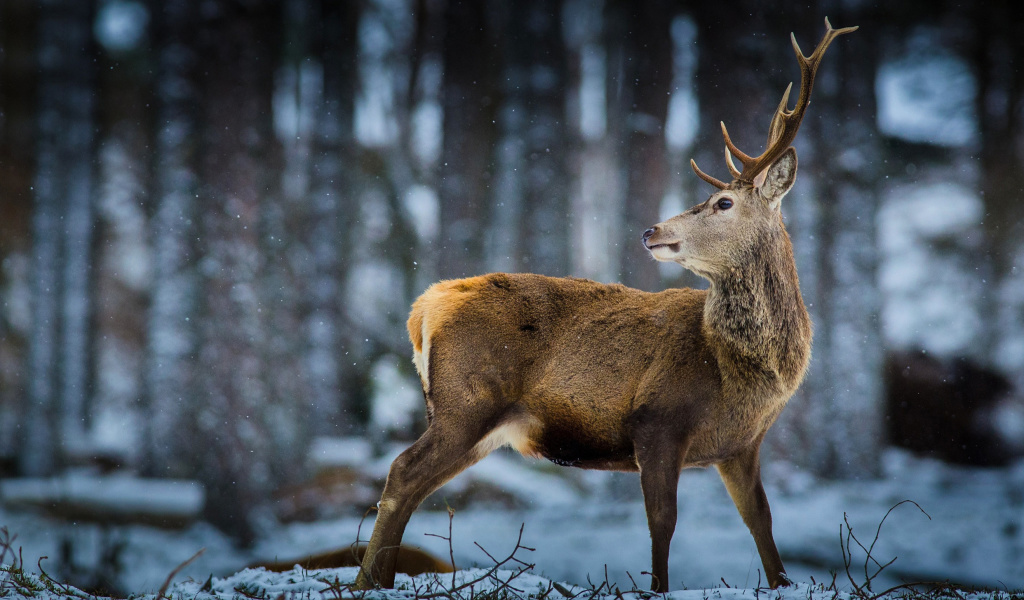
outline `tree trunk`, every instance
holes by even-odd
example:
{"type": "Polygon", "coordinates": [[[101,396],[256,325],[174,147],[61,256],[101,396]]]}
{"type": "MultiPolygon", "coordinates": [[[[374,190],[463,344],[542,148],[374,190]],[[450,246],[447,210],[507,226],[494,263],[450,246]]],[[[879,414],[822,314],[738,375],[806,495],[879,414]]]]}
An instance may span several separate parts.
{"type": "Polygon", "coordinates": [[[495,191],[495,203],[489,265],[496,270],[519,270],[551,275],[566,275],[569,268],[569,242],[572,238],[572,222],[569,211],[566,156],[568,152],[565,108],[567,71],[566,56],[561,27],[561,3],[550,0],[532,0],[507,9],[503,57],[505,61],[500,119],[502,137],[498,170],[501,180],[495,191]]]}
{"type": "Polygon", "coordinates": [[[311,378],[315,408],[310,413],[312,431],[323,433],[334,431],[351,432],[354,426],[348,409],[351,393],[344,387],[352,362],[345,354],[344,332],[347,328],[341,305],[351,249],[350,236],[358,208],[351,184],[354,140],[352,123],[357,80],[357,31],[359,16],[359,3],[318,0],[317,52],[322,58],[322,100],[316,111],[310,175],[310,251],[313,262],[309,298],[310,310],[304,327],[310,340],[307,349],[307,366],[311,378]]]}
{"type": "MultiPolygon", "coordinates": [[[[820,191],[815,196],[821,211],[821,228],[832,232],[820,231],[824,246],[819,260],[825,260],[819,282],[822,321],[816,329],[821,338],[816,344],[819,354],[810,377],[817,380],[812,388],[825,392],[814,401],[828,402],[823,421],[815,425],[818,450],[812,452],[809,466],[821,475],[840,478],[872,477],[878,473],[883,442],[884,392],[881,381],[884,356],[878,315],[881,305],[877,281],[877,228],[879,165],[885,164],[883,148],[874,132],[876,100],[874,90],[878,43],[867,37],[851,35],[830,46],[828,60],[833,67],[821,74],[814,94],[822,93],[819,111],[833,116],[829,123],[816,118],[813,138],[821,175],[819,179],[820,191]],[[851,161],[853,154],[875,159],[861,162],[851,161]]],[[[856,16],[837,9],[831,12],[837,27],[856,22],[856,16]]]]}
{"type": "Polygon", "coordinates": [[[609,113],[615,112],[606,100],[613,89],[609,75],[609,53],[619,56],[613,47],[609,52],[605,43],[604,2],[577,2],[565,4],[565,13],[568,65],[567,74],[568,88],[575,91],[568,104],[573,119],[572,146],[578,150],[570,154],[573,183],[571,212],[573,216],[572,274],[607,282],[619,281],[620,258],[624,250],[620,241],[624,236],[620,215],[623,211],[625,174],[617,157],[617,139],[608,131],[609,113]]]}
{"type": "Polygon", "coordinates": [[[987,358],[1012,376],[1017,386],[1024,386],[1024,346],[1020,340],[1024,334],[1024,234],[1024,206],[1021,201],[1021,191],[1024,187],[1024,157],[1020,129],[1022,122],[1021,106],[1024,101],[1024,74],[1020,67],[1024,57],[1024,40],[1017,25],[1024,19],[1024,7],[1018,2],[1001,0],[971,7],[974,68],[979,82],[975,108],[979,119],[981,138],[980,165],[982,170],[980,186],[985,206],[985,224],[988,241],[988,272],[983,275],[989,290],[982,299],[989,316],[984,337],[990,354],[987,358]]]}
{"type": "MultiPolygon", "coordinates": [[[[816,79],[810,115],[801,129],[801,185],[784,203],[783,211],[791,225],[804,297],[815,323],[814,355],[804,384],[783,414],[769,444],[790,460],[824,477],[855,478],[876,476],[885,441],[882,372],[884,351],[879,319],[881,298],[878,290],[876,224],[885,148],[874,133],[875,81],[878,41],[854,34],[832,43],[816,79]],[[872,160],[851,161],[854,156],[872,160]]],[[[803,51],[809,54],[822,35],[823,14],[807,15],[799,23],[804,34],[797,37],[803,51]]],[[[859,23],[858,17],[836,8],[827,12],[836,28],[859,23]]]]}
{"type": "Polygon", "coordinates": [[[32,0],[13,0],[0,3],[0,129],[0,257],[0,340],[0,461],[15,457],[22,439],[20,429],[29,401],[25,393],[28,381],[27,354],[31,328],[31,306],[27,292],[33,284],[31,264],[33,253],[32,235],[33,173],[36,132],[35,112],[36,104],[35,17],[32,0]]]}
{"type": "Polygon", "coordinates": [[[185,415],[195,411],[196,332],[198,287],[194,244],[198,231],[196,158],[198,129],[195,107],[200,103],[197,76],[198,51],[193,31],[197,15],[190,0],[169,0],[164,3],[157,33],[158,71],[156,82],[158,93],[156,145],[154,165],[156,205],[150,227],[154,269],[148,324],[148,358],[146,368],[146,401],[143,471],[151,475],[183,476],[188,443],[180,432],[190,426],[185,415]]]}
{"type": "Polygon", "coordinates": [[[34,283],[33,327],[30,351],[29,405],[26,417],[22,470],[27,474],[46,474],[62,463],[70,445],[84,437],[84,419],[89,390],[90,340],[91,260],[93,221],[92,196],[92,172],[94,68],[91,45],[93,3],[73,0],[51,0],[40,4],[38,39],[39,81],[36,193],[36,210],[33,222],[34,248],[34,283]]]}
{"type": "Polygon", "coordinates": [[[278,449],[274,442],[279,428],[290,427],[288,414],[270,392],[266,378],[274,371],[266,359],[268,311],[276,309],[262,297],[266,257],[261,254],[261,221],[270,190],[276,189],[276,152],[272,129],[272,93],[278,55],[277,24],[281,17],[274,2],[214,2],[200,31],[204,59],[201,173],[200,260],[202,303],[198,333],[200,341],[198,383],[200,408],[195,415],[195,433],[204,445],[190,457],[208,489],[207,518],[245,543],[253,539],[249,511],[273,489],[278,449]]]}
{"type": "Polygon", "coordinates": [[[488,223],[492,192],[491,185],[494,173],[494,154],[497,137],[496,122],[500,98],[496,82],[498,63],[492,29],[489,24],[487,10],[491,3],[468,0],[449,0],[445,10],[445,31],[443,47],[444,79],[442,97],[444,119],[442,156],[440,178],[440,254],[439,274],[446,279],[479,274],[483,270],[485,229],[488,223]]]}
{"type": "Polygon", "coordinates": [[[665,126],[673,74],[670,26],[673,14],[670,3],[662,1],[635,3],[622,0],[610,0],[606,8],[606,34],[609,40],[609,124],[614,136],[625,142],[626,190],[620,243],[623,247],[620,270],[621,281],[630,286],[651,291],[661,288],[657,265],[647,255],[641,244],[641,235],[648,228],[659,221],[660,205],[668,184],[668,161],[665,140],[665,126]]]}

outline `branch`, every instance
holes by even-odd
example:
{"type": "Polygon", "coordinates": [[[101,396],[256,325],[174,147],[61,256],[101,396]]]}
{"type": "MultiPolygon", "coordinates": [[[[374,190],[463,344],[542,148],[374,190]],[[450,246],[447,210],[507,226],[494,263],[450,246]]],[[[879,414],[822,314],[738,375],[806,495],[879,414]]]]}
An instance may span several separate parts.
{"type": "Polygon", "coordinates": [[[169,575],[158,592],[155,600],[161,600],[166,597],[165,594],[173,579],[179,572],[205,552],[206,548],[202,548],[191,557],[176,567],[169,575]]]}
{"type": "Polygon", "coordinates": [[[849,582],[853,589],[853,594],[865,600],[875,600],[893,591],[901,589],[913,589],[917,586],[936,584],[919,583],[902,584],[880,594],[874,594],[871,584],[882,572],[896,561],[896,556],[884,564],[880,563],[872,554],[879,539],[882,527],[889,516],[895,509],[904,504],[910,503],[916,507],[931,521],[930,515],[922,507],[912,500],[907,499],[897,503],[890,508],[880,521],[873,539],[870,545],[865,547],[854,534],[846,512],[843,518],[846,528],[845,540],[843,533],[843,524],[840,524],[840,545],[844,566],[849,582]],[[852,557],[851,540],[866,553],[863,567],[864,573],[864,580],[862,584],[858,585],[851,573],[852,557]],[[869,566],[872,562],[878,567],[872,575],[869,570],[869,566]]]}
{"type": "Polygon", "coordinates": [[[495,596],[501,591],[509,587],[512,581],[528,570],[532,569],[535,565],[526,563],[515,557],[516,553],[520,550],[534,551],[534,549],[521,545],[524,525],[521,525],[516,545],[509,555],[501,561],[496,561],[488,552],[484,551],[495,562],[494,566],[489,569],[483,575],[447,590],[423,595],[416,595],[417,600],[430,600],[436,598],[450,598],[459,591],[469,588],[490,578],[502,581],[494,575],[499,570],[510,562],[514,561],[524,565],[515,572],[497,588],[488,594],[495,596]]]}

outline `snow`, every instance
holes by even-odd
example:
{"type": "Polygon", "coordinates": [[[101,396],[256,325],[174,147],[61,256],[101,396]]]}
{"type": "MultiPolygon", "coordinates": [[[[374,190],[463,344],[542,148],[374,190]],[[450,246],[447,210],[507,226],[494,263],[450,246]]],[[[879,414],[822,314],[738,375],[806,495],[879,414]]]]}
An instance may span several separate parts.
{"type": "Polygon", "coordinates": [[[393,144],[398,139],[399,125],[395,115],[399,97],[406,91],[399,89],[402,74],[395,71],[407,68],[404,64],[399,65],[395,59],[404,40],[410,31],[410,13],[404,0],[387,1],[383,0],[371,4],[362,15],[359,25],[359,46],[361,58],[359,63],[360,89],[356,99],[354,124],[356,139],[367,147],[381,147],[393,144]]]}
{"type": "Polygon", "coordinates": [[[419,379],[403,373],[401,366],[408,366],[408,358],[387,354],[376,361],[371,369],[370,377],[373,397],[370,403],[371,408],[370,423],[374,430],[396,432],[411,431],[422,414],[423,394],[419,379]]]}
{"type": "Polygon", "coordinates": [[[201,485],[192,481],[160,479],[143,479],[130,475],[95,476],[86,471],[71,471],[64,475],[52,478],[28,478],[0,481],[0,500],[7,505],[21,505],[50,506],[62,503],[106,513],[151,514],[163,516],[195,518],[201,513],[206,493],[201,485]]]}
{"type": "MultiPolygon", "coordinates": [[[[1010,375],[1019,389],[1024,389],[1024,335],[1020,335],[1024,328],[1024,266],[1024,249],[1018,248],[1013,257],[1011,275],[1004,278],[997,291],[998,297],[998,329],[1001,333],[994,356],[994,362],[1010,375]]],[[[1024,434],[1018,438],[1024,445],[1024,434]]]]}
{"type": "Polygon", "coordinates": [[[362,438],[343,438],[323,436],[315,438],[310,445],[309,456],[316,471],[332,467],[351,467],[367,463],[371,459],[372,449],[369,442],[362,438]]]}
{"type": "Polygon", "coordinates": [[[440,203],[436,192],[433,188],[423,185],[412,185],[407,189],[403,198],[403,206],[408,214],[407,220],[415,230],[419,239],[425,242],[436,238],[440,229],[440,203]]]}
{"type": "Polygon", "coordinates": [[[894,186],[888,190],[877,216],[880,253],[879,284],[883,299],[883,330],[888,346],[903,349],[923,349],[941,356],[957,356],[983,347],[979,338],[983,331],[980,299],[983,279],[975,257],[982,236],[983,203],[976,193],[959,184],[925,180],[894,186]]]}
{"type": "Polygon", "coordinates": [[[673,42],[673,59],[674,71],[671,95],[665,127],[666,144],[670,150],[678,152],[688,148],[693,142],[699,127],[699,112],[697,99],[692,84],[696,69],[697,55],[697,26],[690,18],[680,16],[672,20],[671,31],[673,42]]]}
{"type": "Polygon", "coordinates": [[[877,125],[884,134],[910,141],[952,147],[964,146],[977,141],[978,131],[973,105],[976,93],[976,85],[969,66],[965,61],[945,51],[935,50],[927,56],[909,56],[884,64],[879,68],[876,83],[876,93],[878,101],[877,125]]]}
{"type": "Polygon", "coordinates": [[[600,140],[604,136],[607,128],[605,106],[606,106],[605,85],[606,58],[604,48],[597,44],[590,43],[585,45],[580,54],[580,73],[581,81],[579,89],[579,128],[582,135],[588,141],[600,140]]]}
{"type": "MultiPolygon", "coordinates": [[[[395,589],[366,592],[357,596],[369,600],[409,600],[431,594],[457,599],[498,596],[497,592],[508,590],[521,594],[551,598],[612,598],[627,600],[661,597],[667,600],[736,600],[770,594],[768,590],[718,587],[711,592],[704,590],[678,591],[662,596],[639,591],[624,592],[613,588],[595,595],[591,587],[562,584],[517,570],[473,569],[457,573],[453,580],[428,574],[412,577],[398,574],[395,589]]],[[[169,586],[166,596],[170,598],[214,599],[235,600],[243,596],[251,598],[339,598],[348,590],[343,586],[352,583],[358,571],[356,567],[336,569],[306,570],[297,567],[292,571],[276,573],[258,569],[248,569],[226,578],[212,578],[206,582],[190,580],[169,586]]],[[[788,588],[770,592],[772,600],[811,600],[817,598],[834,600],[837,596],[821,587],[798,584],[788,588]]],[[[66,586],[29,596],[14,597],[57,598],[72,596],[66,586]]],[[[46,585],[40,578],[29,576],[29,580],[38,588],[45,589],[46,585]]],[[[138,600],[155,599],[154,594],[135,596],[138,600]]],[[[19,592],[22,588],[12,586],[12,591],[19,592]]]]}
{"type": "MultiPolygon", "coordinates": [[[[886,518],[872,555],[883,563],[898,558],[875,583],[878,590],[908,580],[946,580],[1001,589],[1024,588],[1024,461],[1005,469],[959,469],[897,451],[887,451],[880,479],[856,481],[821,481],[785,463],[766,464],[765,477],[774,518],[775,537],[789,573],[800,585],[782,593],[782,598],[812,598],[812,581],[831,583],[830,571],[839,571],[838,584],[846,584],[839,534],[845,518],[862,544],[869,545],[887,511],[902,500],[914,500],[929,517],[909,503],[899,506],[886,518]]],[[[558,469],[539,461],[526,461],[509,453],[496,452],[452,482],[457,488],[471,478],[492,481],[521,496],[523,507],[511,509],[484,504],[457,510],[451,523],[454,560],[461,569],[493,565],[476,543],[500,560],[514,549],[522,526],[522,545],[536,551],[520,550],[516,557],[537,566],[516,582],[519,589],[546,589],[548,578],[566,587],[606,581],[624,590],[648,586],[649,538],[636,476],[558,469]]],[[[201,523],[176,533],[138,526],[119,528],[124,541],[122,586],[133,592],[152,595],[176,566],[204,546],[208,550],[176,577],[170,598],[194,597],[212,574],[212,591],[197,597],[232,597],[239,585],[264,589],[275,596],[283,591],[333,597],[320,579],[337,577],[342,583],[354,580],[355,569],[274,574],[258,570],[238,571],[255,561],[301,556],[346,545],[369,537],[373,520],[347,517],[311,523],[266,524],[253,551],[234,549],[222,534],[201,523]]],[[[748,598],[764,580],[755,546],[713,470],[685,471],[679,487],[679,518],[669,560],[673,588],[697,590],[669,595],[684,600],[713,594],[748,598]],[[722,589],[723,580],[735,589],[722,589]]],[[[75,539],[79,556],[96,558],[97,528],[61,523],[8,507],[0,509],[0,524],[19,536],[16,545],[23,545],[25,566],[35,565],[39,555],[57,556],[60,539],[75,539]]],[[[448,536],[449,514],[421,509],[413,515],[403,541],[447,558],[449,542],[427,534],[448,536]]],[[[386,599],[409,598],[409,587],[426,585],[428,578],[398,577],[407,590],[379,596],[386,599]]],[[[852,574],[863,571],[864,553],[853,544],[852,574]]],[[[380,474],[398,447],[367,466],[380,474]]]]}
{"type": "Polygon", "coordinates": [[[108,50],[125,52],[133,50],[139,46],[145,36],[150,14],[142,2],[119,0],[108,0],[102,4],[97,13],[93,28],[96,39],[108,50]]]}

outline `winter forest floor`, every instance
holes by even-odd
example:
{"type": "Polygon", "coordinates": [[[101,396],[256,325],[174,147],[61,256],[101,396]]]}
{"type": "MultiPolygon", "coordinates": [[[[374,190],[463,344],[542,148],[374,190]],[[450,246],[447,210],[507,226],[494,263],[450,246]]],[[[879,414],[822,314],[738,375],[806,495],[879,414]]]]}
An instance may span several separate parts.
{"type": "MultiPolygon", "coordinates": [[[[776,541],[795,586],[781,591],[766,590],[755,547],[714,471],[686,471],[679,486],[679,519],[669,561],[674,600],[753,598],[865,600],[908,582],[950,582],[958,587],[899,588],[892,594],[955,598],[980,597],[1021,598],[1024,581],[1024,461],[1003,469],[963,469],[890,451],[879,479],[867,481],[821,482],[781,464],[768,465],[764,474],[773,511],[776,541]]],[[[366,600],[561,598],[645,598],[649,579],[649,539],[637,482],[626,476],[576,471],[570,476],[497,452],[447,488],[450,495],[475,482],[498,482],[516,491],[521,502],[514,508],[480,505],[457,511],[451,520],[447,511],[421,510],[414,515],[403,539],[465,569],[453,575],[398,576],[395,591],[372,592],[366,600]]],[[[55,583],[75,580],[74,568],[59,567],[58,556],[84,570],[104,549],[119,544],[119,587],[132,597],[156,599],[172,571],[203,547],[205,552],[173,576],[163,595],[172,599],[360,598],[344,586],[355,578],[356,568],[278,573],[243,568],[252,562],[297,557],[340,547],[368,537],[373,520],[348,517],[284,525],[268,520],[254,549],[236,550],[222,534],[202,523],[176,533],[140,526],[114,528],[56,523],[33,513],[0,509],[0,524],[13,539],[6,555],[0,533],[0,599],[89,597],[74,588],[55,583]]],[[[386,469],[387,456],[377,468],[386,469]]]]}

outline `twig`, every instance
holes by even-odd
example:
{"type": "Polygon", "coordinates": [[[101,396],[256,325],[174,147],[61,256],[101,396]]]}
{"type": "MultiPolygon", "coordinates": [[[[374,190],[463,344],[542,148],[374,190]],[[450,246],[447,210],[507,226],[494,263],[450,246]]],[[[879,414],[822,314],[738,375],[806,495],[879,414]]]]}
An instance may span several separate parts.
{"type": "Polygon", "coordinates": [[[165,594],[173,579],[179,572],[205,552],[206,548],[202,548],[188,559],[179,565],[170,573],[160,589],[155,600],[160,600],[166,597],[165,594]]]}
{"type": "Polygon", "coordinates": [[[10,569],[5,572],[6,576],[0,579],[0,597],[7,595],[4,592],[8,581],[14,577],[13,571],[18,568],[17,561],[17,556],[13,550],[13,543],[16,539],[18,535],[11,536],[7,527],[0,527],[0,569],[2,569],[4,561],[9,551],[12,557],[12,563],[10,569]]]}
{"type": "Polygon", "coordinates": [[[627,576],[630,580],[632,584],[634,592],[638,592],[642,591],[639,588],[639,587],[629,571],[626,571],[627,576]]]}
{"type": "Polygon", "coordinates": [[[933,582],[913,582],[911,583],[906,583],[894,586],[869,598],[868,600],[877,600],[893,592],[900,590],[909,590],[920,596],[921,594],[915,588],[925,586],[931,587],[934,590],[945,590],[950,592],[956,596],[959,600],[967,600],[964,596],[957,591],[956,586],[948,582],[941,583],[933,582]]]}
{"type": "Polygon", "coordinates": [[[6,526],[0,528],[0,565],[4,562],[9,551],[12,556],[12,563],[14,560],[13,542],[18,538],[17,534],[11,536],[6,526]]]}
{"type": "Polygon", "coordinates": [[[522,524],[519,535],[515,546],[509,556],[500,561],[495,561],[495,565],[482,575],[470,581],[443,591],[417,596],[417,600],[427,600],[444,597],[450,598],[459,591],[469,588],[490,578],[501,581],[499,578],[495,577],[495,573],[508,563],[514,561],[524,565],[516,571],[490,594],[496,597],[499,592],[509,587],[512,581],[535,566],[531,564],[526,564],[514,556],[520,550],[534,550],[521,544],[524,527],[522,524]]]}
{"type": "Polygon", "coordinates": [[[449,550],[450,562],[452,566],[452,579],[451,586],[453,589],[456,585],[456,573],[457,569],[455,565],[452,536],[453,520],[455,511],[446,501],[446,506],[449,518],[449,528],[447,537],[438,534],[426,533],[423,535],[431,537],[436,537],[447,541],[449,550]]]}
{"type": "Polygon", "coordinates": [[[370,507],[366,510],[361,518],[357,527],[357,534],[356,539],[351,546],[354,560],[359,566],[359,575],[366,575],[372,582],[372,578],[369,578],[369,573],[365,573],[363,567],[363,563],[366,557],[364,553],[364,560],[358,560],[357,548],[361,541],[361,530],[364,522],[371,512],[377,511],[378,507],[375,505],[370,507]]]}
{"type": "Polygon", "coordinates": [[[449,518],[448,544],[449,548],[449,556],[453,571],[452,576],[452,587],[454,587],[456,581],[455,574],[457,570],[455,564],[454,558],[453,541],[452,542],[453,534],[452,532],[453,528],[453,522],[455,511],[446,501],[446,506],[449,518]]]}
{"type": "Polygon", "coordinates": [[[601,583],[596,588],[590,579],[590,576],[588,572],[587,577],[587,581],[590,586],[591,590],[591,594],[587,600],[593,600],[599,595],[601,591],[607,583],[607,580],[601,583]]]}
{"type": "MultiPolygon", "coordinates": [[[[931,521],[930,515],[916,502],[910,499],[901,501],[890,507],[879,523],[870,546],[865,547],[855,535],[845,512],[843,518],[847,530],[844,538],[843,524],[840,524],[840,545],[845,571],[850,584],[853,589],[853,594],[865,600],[874,600],[888,593],[901,589],[911,589],[915,586],[929,584],[905,584],[895,587],[880,594],[875,594],[872,589],[871,584],[883,571],[894,563],[898,557],[893,558],[884,564],[878,561],[872,554],[879,539],[882,527],[889,516],[895,509],[904,504],[910,503],[916,507],[931,521]],[[865,554],[863,567],[864,573],[864,580],[862,584],[858,584],[850,570],[853,560],[851,542],[855,543],[865,554]],[[869,566],[873,562],[877,567],[873,574],[869,571],[869,566]]],[[[833,586],[835,581],[833,577],[833,586]]]]}
{"type": "Polygon", "coordinates": [[[42,564],[43,560],[48,560],[49,556],[41,556],[37,561],[37,567],[40,573],[40,579],[50,590],[57,589],[63,594],[68,597],[91,598],[95,598],[95,596],[74,587],[69,584],[58,581],[51,576],[43,569],[42,564]]]}
{"type": "MultiPolygon", "coordinates": [[[[915,501],[909,499],[905,499],[890,508],[880,522],[877,528],[873,541],[867,551],[869,557],[870,556],[879,538],[882,527],[889,516],[895,509],[904,504],[909,503],[913,505],[931,521],[930,515],[915,501]]],[[[895,557],[884,566],[879,565],[879,570],[875,572],[875,577],[885,568],[893,563],[897,559],[895,557]]],[[[865,574],[867,571],[867,566],[865,563],[865,574]]],[[[878,561],[874,561],[877,566],[878,561]]]]}

